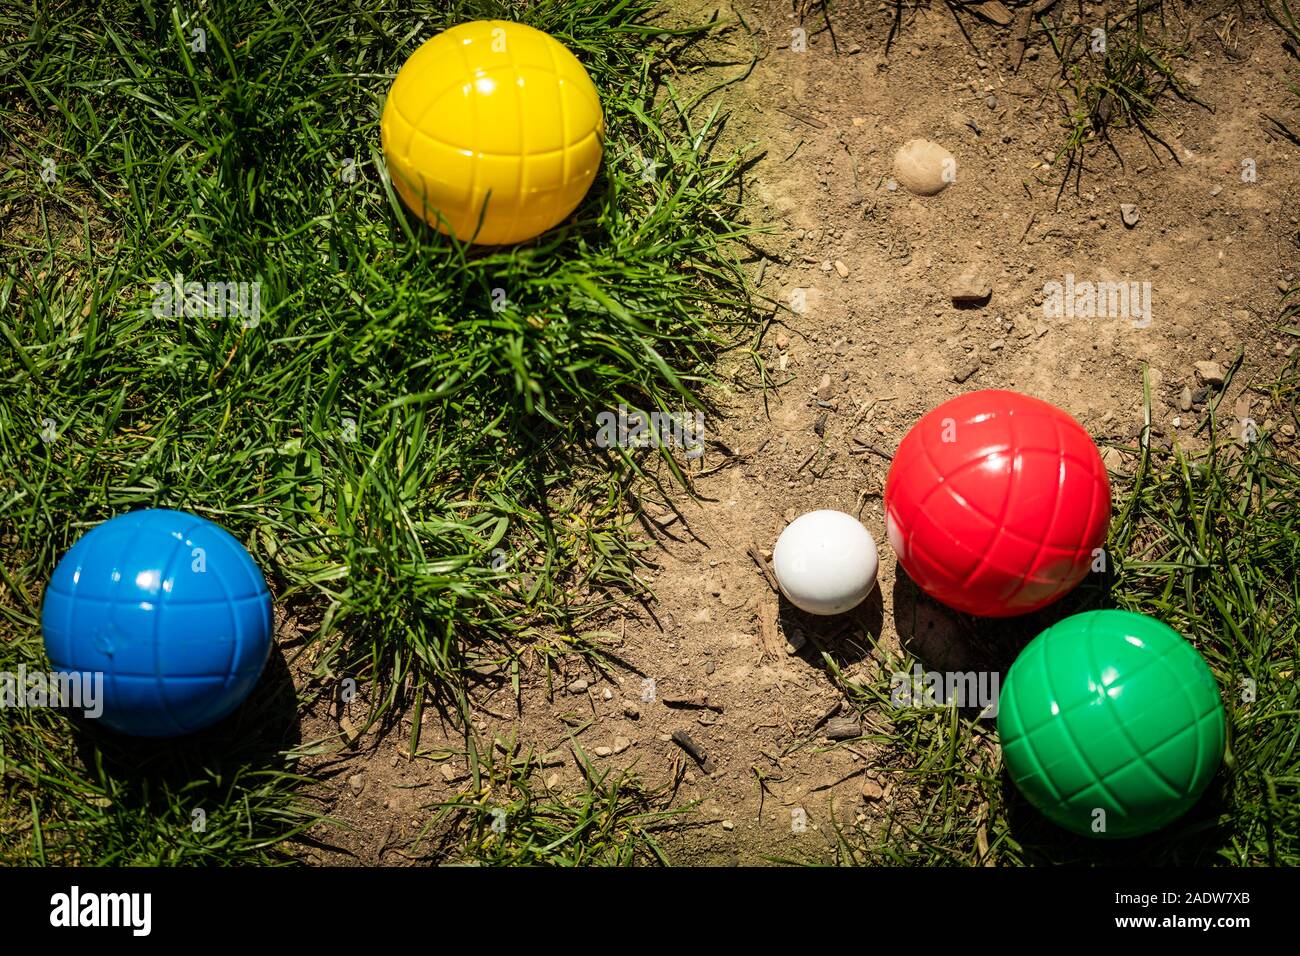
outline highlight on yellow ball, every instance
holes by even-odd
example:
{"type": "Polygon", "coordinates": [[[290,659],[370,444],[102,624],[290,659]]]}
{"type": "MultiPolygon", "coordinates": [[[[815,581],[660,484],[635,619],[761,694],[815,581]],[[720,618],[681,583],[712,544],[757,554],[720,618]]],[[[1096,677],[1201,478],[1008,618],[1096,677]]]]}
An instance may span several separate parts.
{"type": "Polygon", "coordinates": [[[546,33],[519,23],[494,20],[465,22],[422,43],[399,70],[386,100],[381,121],[381,139],[392,183],[406,205],[440,231],[482,245],[511,244],[531,239],[563,221],[577,207],[597,174],[603,153],[604,125],[598,93],[584,67],[564,45],[546,33]]]}

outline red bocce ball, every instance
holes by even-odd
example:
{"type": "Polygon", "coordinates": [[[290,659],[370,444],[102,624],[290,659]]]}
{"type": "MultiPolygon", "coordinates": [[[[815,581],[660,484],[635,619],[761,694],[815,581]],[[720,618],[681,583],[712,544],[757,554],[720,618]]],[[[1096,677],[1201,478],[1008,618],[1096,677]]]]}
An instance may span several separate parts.
{"type": "Polygon", "coordinates": [[[1089,571],[1105,541],[1111,509],[1108,477],[1096,446],[1085,430],[1066,412],[1042,400],[1006,390],[983,390],[951,398],[922,417],[902,440],[888,474],[884,495],[888,538],[907,574],[927,593],[950,607],[975,615],[1001,617],[1032,612],[1052,602],[1076,586],[1089,571]]]}

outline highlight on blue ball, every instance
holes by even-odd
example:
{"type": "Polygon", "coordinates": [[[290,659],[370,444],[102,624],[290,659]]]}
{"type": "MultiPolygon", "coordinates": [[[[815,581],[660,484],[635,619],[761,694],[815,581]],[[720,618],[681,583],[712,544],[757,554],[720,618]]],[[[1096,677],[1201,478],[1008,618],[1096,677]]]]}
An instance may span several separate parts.
{"type": "Polygon", "coordinates": [[[44,597],[41,620],[46,652],[56,671],[80,674],[83,682],[102,672],[103,723],[126,735],[150,737],[172,737],[197,731],[231,714],[251,693],[270,655],[272,624],[271,600],[263,575],[244,547],[221,526],[196,515],[168,509],[144,509],[124,514],[98,525],[79,539],[57,565],[44,597]]]}

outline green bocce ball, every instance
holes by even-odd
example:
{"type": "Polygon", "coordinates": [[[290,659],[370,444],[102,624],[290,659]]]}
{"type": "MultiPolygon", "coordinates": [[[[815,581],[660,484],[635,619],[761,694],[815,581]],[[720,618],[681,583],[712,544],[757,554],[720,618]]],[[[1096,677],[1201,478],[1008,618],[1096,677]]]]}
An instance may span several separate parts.
{"type": "Polygon", "coordinates": [[[1126,838],[1152,832],[1174,821],[1196,803],[1219,767],[1225,746],[1225,716],[1216,681],[1202,656],[1174,630],[1154,618],[1122,610],[1100,610],[1069,616],[1037,636],[1019,655],[1005,678],[999,704],[998,727],[1005,762],[1012,780],[1032,805],[1057,824],[1076,833],[1101,838],[1126,838]]]}

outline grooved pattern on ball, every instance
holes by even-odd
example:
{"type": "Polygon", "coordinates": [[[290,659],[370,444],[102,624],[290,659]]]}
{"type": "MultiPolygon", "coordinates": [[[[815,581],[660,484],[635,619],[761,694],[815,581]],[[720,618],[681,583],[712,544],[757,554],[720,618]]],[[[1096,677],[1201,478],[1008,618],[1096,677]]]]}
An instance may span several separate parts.
{"type": "Polygon", "coordinates": [[[482,244],[512,243],[533,237],[561,222],[579,204],[598,171],[603,150],[604,127],[598,95],[584,68],[564,46],[544,33],[520,24],[502,21],[477,21],[456,26],[422,44],[399,71],[384,107],[380,133],[394,186],[406,204],[439,229],[482,244]]]}
{"type": "Polygon", "coordinates": [[[889,537],[905,570],[922,589],[942,602],[969,613],[996,616],[1025,613],[1051,602],[1078,584],[1091,566],[1094,550],[1104,543],[1110,512],[1110,489],[1104,466],[1091,438],[1070,416],[1046,402],[1008,391],[986,390],[952,398],[921,418],[902,440],[886,481],[885,500],[889,537]]]}
{"type": "Polygon", "coordinates": [[[218,525],[196,516],[164,509],[149,509],[128,513],[97,526],[77,541],[57,566],[43,600],[42,623],[47,654],[57,672],[104,673],[104,723],[126,733],[159,737],[190,732],[223,718],[242,701],[258,679],[270,653],[271,603],[261,572],[238,541],[218,525]]]}
{"type": "Polygon", "coordinates": [[[1105,830],[1098,836],[1125,837],[1149,832],[1174,821],[1197,801],[1218,768],[1225,741],[1224,714],[1216,683],[1204,660],[1179,634],[1155,619],[1125,611],[1107,610],[1074,615],[1043,632],[1023,650],[1008,673],[1000,698],[998,722],[1004,758],[1011,778],[1033,805],[1055,822],[1078,833],[1093,834],[1094,810],[1105,810],[1105,830]]]}

